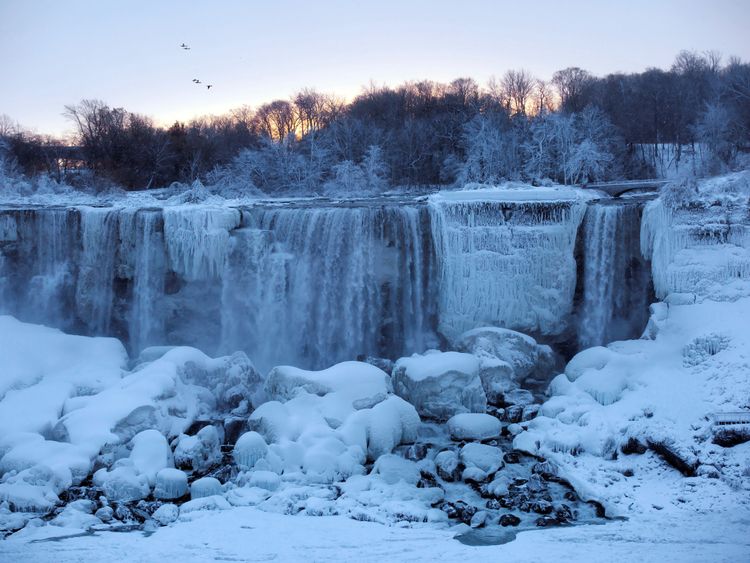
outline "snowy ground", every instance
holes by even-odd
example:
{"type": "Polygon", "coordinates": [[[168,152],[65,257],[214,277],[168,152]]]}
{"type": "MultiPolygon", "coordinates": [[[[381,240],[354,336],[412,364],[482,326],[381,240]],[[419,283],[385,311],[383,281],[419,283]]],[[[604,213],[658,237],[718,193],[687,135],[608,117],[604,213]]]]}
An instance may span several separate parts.
{"type": "Polygon", "coordinates": [[[421,561],[497,560],[538,562],[559,561],[633,561],[661,563],[665,561],[731,563],[747,561],[750,553],[750,511],[678,510],[662,513],[646,513],[627,521],[614,521],[606,524],[521,532],[515,540],[504,545],[486,546],[467,546],[454,539],[456,531],[423,526],[412,528],[389,527],[335,516],[327,517],[285,516],[262,512],[252,508],[237,508],[226,512],[208,513],[194,521],[160,529],[146,538],[141,532],[123,533],[106,532],[51,541],[52,538],[73,535],[77,530],[42,528],[0,543],[0,559],[30,562],[119,561],[145,562],[166,560],[185,561],[421,561]]]}

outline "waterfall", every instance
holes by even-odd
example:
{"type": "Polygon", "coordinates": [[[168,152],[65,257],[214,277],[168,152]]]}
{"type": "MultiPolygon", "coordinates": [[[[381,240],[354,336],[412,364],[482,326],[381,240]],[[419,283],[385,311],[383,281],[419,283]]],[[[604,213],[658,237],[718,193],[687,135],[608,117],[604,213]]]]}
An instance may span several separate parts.
{"type": "Polygon", "coordinates": [[[421,351],[427,346],[430,309],[427,290],[429,259],[424,256],[424,232],[420,210],[409,206],[371,206],[255,208],[245,211],[246,228],[233,233],[232,252],[224,281],[222,315],[224,348],[236,346],[240,334],[255,336],[248,345],[260,364],[267,357],[311,367],[322,367],[336,361],[370,355],[396,356],[408,351],[421,351]]]}
{"type": "Polygon", "coordinates": [[[76,287],[76,309],[78,317],[85,323],[91,334],[109,334],[111,329],[112,313],[114,302],[114,292],[115,264],[117,256],[118,226],[118,211],[107,208],[82,207],[80,211],[81,215],[81,237],[82,247],[76,287]]]}
{"type": "Polygon", "coordinates": [[[429,200],[259,203],[241,208],[206,205],[181,205],[158,208],[0,208],[0,313],[85,334],[119,336],[135,355],[147,345],[193,345],[211,354],[244,350],[262,370],[283,363],[315,370],[340,361],[370,356],[395,358],[439,346],[438,334],[451,341],[466,330],[485,325],[502,326],[561,341],[577,329],[579,344],[587,346],[633,335],[644,325],[648,302],[648,273],[638,254],[638,205],[587,204],[577,199],[524,200],[505,193],[494,196],[478,192],[474,195],[432,196],[429,200]],[[585,222],[581,231],[581,274],[577,283],[576,240],[585,213],[585,222]]]}
{"type": "Polygon", "coordinates": [[[641,211],[639,202],[629,203],[597,202],[590,205],[585,216],[583,226],[583,293],[578,318],[578,341],[580,349],[605,344],[612,341],[639,337],[647,320],[647,309],[651,300],[650,279],[648,265],[640,256],[640,229],[641,211]]]}
{"type": "Polygon", "coordinates": [[[573,304],[576,282],[576,265],[574,253],[577,230],[585,210],[585,204],[577,201],[521,201],[495,200],[487,199],[458,200],[435,197],[429,202],[439,271],[439,329],[450,339],[455,339],[464,331],[484,325],[495,325],[538,334],[557,335],[566,329],[573,304]]]}
{"type": "Polygon", "coordinates": [[[149,345],[165,344],[164,337],[165,310],[162,301],[164,293],[166,271],[165,250],[161,211],[144,209],[126,212],[121,222],[120,235],[121,240],[134,240],[133,283],[129,323],[129,332],[130,348],[136,353],[149,345]]]}

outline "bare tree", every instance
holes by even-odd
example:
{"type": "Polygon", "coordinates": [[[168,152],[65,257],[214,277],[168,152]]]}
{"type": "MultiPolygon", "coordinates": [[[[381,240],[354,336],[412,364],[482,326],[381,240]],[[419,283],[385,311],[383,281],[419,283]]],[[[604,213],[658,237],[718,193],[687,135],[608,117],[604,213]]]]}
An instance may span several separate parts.
{"type": "Polygon", "coordinates": [[[572,67],[554,72],[552,82],[555,87],[560,98],[561,108],[570,112],[579,112],[585,107],[586,103],[584,96],[586,88],[592,83],[593,77],[589,72],[577,67],[572,67]]]}
{"type": "Polygon", "coordinates": [[[526,71],[522,69],[520,70],[510,70],[506,72],[501,81],[500,86],[501,96],[505,107],[509,114],[514,115],[525,115],[530,108],[527,107],[530,101],[535,86],[536,80],[526,71]]]}

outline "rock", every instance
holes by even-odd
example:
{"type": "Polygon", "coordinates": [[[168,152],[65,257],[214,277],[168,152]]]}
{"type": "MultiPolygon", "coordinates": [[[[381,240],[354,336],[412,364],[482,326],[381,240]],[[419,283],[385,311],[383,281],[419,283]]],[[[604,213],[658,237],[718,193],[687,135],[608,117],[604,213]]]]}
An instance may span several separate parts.
{"type": "Polygon", "coordinates": [[[247,404],[262,382],[262,378],[245,353],[236,351],[233,355],[212,360],[210,369],[191,361],[186,362],[182,370],[181,376],[186,383],[190,383],[211,389],[217,400],[216,408],[221,412],[248,410],[246,406],[243,409],[243,402],[247,404]]]}
{"type": "Polygon", "coordinates": [[[114,510],[109,506],[103,506],[96,511],[94,515],[98,518],[104,523],[108,523],[112,521],[114,517],[114,510]]]}
{"type": "Polygon", "coordinates": [[[487,523],[489,519],[489,513],[485,511],[477,511],[472,517],[469,523],[471,528],[479,528],[484,527],[487,523]]]}
{"type": "Polygon", "coordinates": [[[94,474],[93,479],[95,485],[101,488],[105,495],[110,501],[125,502],[146,498],[150,493],[150,489],[147,476],[138,474],[129,459],[124,459],[117,462],[111,471],[104,469],[99,470],[94,474]]]}
{"type": "Polygon", "coordinates": [[[508,364],[512,371],[512,380],[516,387],[522,383],[528,378],[547,379],[555,369],[555,360],[553,352],[549,346],[539,344],[531,337],[522,333],[508,329],[496,327],[482,327],[465,332],[460,338],[458,344],[458,349],[482,357],[496,358],[508,364]]]}
{"type": "Polygon", "coordinates": [[[544,479],[549,481],[551,480],[555,480],[558,478],[559,470],[557,466],[548,460],[544,460],[546,461],[536,463],[532,468],[532,473],[540,476],[544,479]]]}
{"type": "Polygon", "coordinates": [[[542,480],[542,478],[538,475],[531,475],[526,485],[527,489],[533,493],[538,493],[546,490],[547,488],[546,484],[542,480]]]}
{"type": "Polygon", "coordinates": [[[468,443],[460,450],[460,459],[468,469],[474,467],[489,475],[495,472],[503,466],[503,453],[501,449],[497,447],[476,443],[468,443]]]}
{"type": "Polygon", "coordinates": [[[540,500],[533,503],[531,509],[535,512],[542,515],[547,515],[552,513],[553,507],[552,503],[545,500],[540,500]]]}
{"type": "Polygon", "coordinates": [[[536,526],[541,527],[545,527],[552,526],[560,524],[555,517],[551,516],[542,516],[536,520],[536,526]]]}
{"type": "Polygon", "coordinates": [[[513,451],[505,453],[503,457],[503,461],[507,464],[517,464],[521,462],[520,453],[513,451]]]}
{"type": "Polygon", "coordinates": [[[169,468],[174,466],[172,453],[166,438],[157,430],[151,429],[140,432],[132,438],[132,449],[130,458],[136,471],[147,478],[150,486],[154,485],[157,472],[165,468],[169,468]]]}
{"type": "Polygon", "coordinates": [[[393,361],[389,359],[370,356],[366,356],[363,360],[359,360],[372,365],[380,369],[388,374],[392,373],[394,365],[393,361]]]}
{"type": "Polygon", "coordinates": [[[734,427],[730,426],[725,427],[721,427],[714,432],[713,443],[726,448],[735,446],[750,441],[750,425],[739,425],[734,427]]]}
{"type": "Polygon", "coordinates": [[[556,519],[561,523],[566,523],[574,520],[574,515],[571,509],[568,505],[562,504],[555,512],[556,519]]]}
{"type": "Polygon", "coordinates": [[[182,470],[171,468],[164,468],[156,474],[156,482],[153,494],[155,498],[166,500],[180,498],[184,496],[188,493],[188,481],[187,476],[182,470]]]}
{"type": "Polygon", "coordinates": [[[536,417],[540,409],[540,404],[534,404],[532,405],[528,405],[523,408],[522,415],[522,421],[525,422],[531,420],[536,417]]]}
{"type": "Polygon", "coordinates": [[[224,445],[234,446],[237,440],[244,432],[248,430],[247,425],[247,419],[238,417],[230,417],[224,420],[224,445]]]}
{"type": "Polygon", "coordinates": [[[401,481],[411,485],[416,485],[419,481],[421,477],[420,469],[416,463],[392,454],[387,454],[379,457],[374,464],[372,473],[379,475],[387,484],[394,484],[401,481]]]}
{"type": "Polygon", "coordinates": [[[463,413],[455,415],[448,420],[447,424],[450,435],[453,440],[460,441],[479,441],[498,437],[502,429],[502,423],[496,418],[487,414],[479,413],[463,413]]]}
{"type": "Polygon", "coordinates": [[[421,443],[413,444],[403,447],[402,453],[404,458],[413,461],[419,461],[423,459],[427,456],[428,450],[428,445],[421,443]]]}
{"type": "Polygon", "coordinates": [[[630,437],[625,444],[621,445],[621,452],[626,455],[637,454],[642,454],[647,451],[647,447],[640,442],[634,437],[630,437]]]}
{"type": "Polygon", "coordinates": [[[504,420],[509,423],[513,424],[521,422],[523,417],[523,406],[519,405],[511,405],[505,409],[504,420]]]}
{"type": "Polygon", "coordinates": [[[455,414],[466,413],[483,413],[488,405],[479,374],[479,361],[473,355],[454,352],[429,351],[423,355],[416,354],[410,357],[399,359],[394,366],[393,375],[393,385],[395,393],[413,405],[421,417],[444,422],[455,414]]]}
{"type": "Polygon", "coordinates": [[[436,455],[435,462],[438,475],[441,479],[449,482],[458,481],[461,477],[462,469],[458,455],[455,451],[445,450],[436,455]]]}
{"type": "Polygon", "coordinates": [[[669,439],[649,439],[647,442],[649,447],[666,462],[686,476],[690,477],[695,476],[699,463],[693,454],[673,440],[669,439]]]}
{"type": "Polygon", "coordinates": [[[499,520],[499,524],[504,527],[513,526],[517,526],[521,523],[521,519],[517,516],[513,514],[503,514],[499,520]]]}
{"type": "Polygon", "coordinates": [[[184,434],[180,435],[174,452],[174,461],[177,468],[204,472],[222,461],[221,446],[221,441],[216,427],[212,426],[205,426],[194,436],[189,436],[184,434]]]}
{"type": "Polygon", "coordinates": [[[534,398],[531,392],[525,389],[517,389],[505,394],[503,398],[503,402],[505,406],[517,405],[525,407],[534,403],[534,398]]]}

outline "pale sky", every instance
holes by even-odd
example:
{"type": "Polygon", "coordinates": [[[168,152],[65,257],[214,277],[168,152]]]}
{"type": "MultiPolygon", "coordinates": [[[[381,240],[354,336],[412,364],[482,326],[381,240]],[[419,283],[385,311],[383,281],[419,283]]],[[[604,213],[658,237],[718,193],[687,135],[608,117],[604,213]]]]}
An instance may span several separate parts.
{"type": "Polygon", "coordinates": [[[750,0],[541,0],[523,1],[459,0],[319,0],[215,1],[181,0],[0,0],[0,111],[37,132],[60,134],[71,127],[62,115],[64,106],[90,97],[153,117],[159,124],[225,110],[245,104],[253,106],[290,95],[305,86],[351,98],[368,82],[395,85],[407,80],[449,81],[460,76],[471,76],[481,83],[512,68],[524,68],[547,80],[555,70],[576,65],[599,75],[617,71],[632,72],[655,66],[668,69],[679,50],[715,50],[750,61],[750,0]],[[214,85],[211,90],[192,84],[193,77],[214,85]],[[192,47],[188,52],[178,47],[183,42],[192,47]]]}

